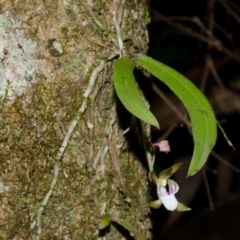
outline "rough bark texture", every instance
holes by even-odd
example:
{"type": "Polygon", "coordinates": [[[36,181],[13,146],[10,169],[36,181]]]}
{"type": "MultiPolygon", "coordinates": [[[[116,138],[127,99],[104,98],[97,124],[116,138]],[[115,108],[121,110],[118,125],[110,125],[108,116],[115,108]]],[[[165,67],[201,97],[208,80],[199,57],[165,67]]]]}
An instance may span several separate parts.
{"type": "MultiPolygon", "coordinates": [[[[109,239],[124,239],[131,235],[126,232],[124,237],[122,228],[115,224],[99,235],[98,225],[105,213],[124,219],[135,226],[141,233],[150,238],[149,230],[151,226],[148,216],[149,210],[146,206],[147,198],[147,171],[133,152],[120,127],[119,118],[123,114],[120,109],[117,115],[112,76],[112,70],[114,59],[106,60],[111,54],[119,50],[112,13],[115,9],[117,18],[122,9],[121,0],[85,0],[96,18],[79,1],[73,0],[50,1],[34,0],[20,0],[16,1],[2,0],[0,4],[1,54],[0,141],[0,239],[98,239],[102,235],[109,239]],[[89,97],[83,96],[95,71],[101,60],[105,60],[103,69],[96,76],[96,80],[89,97]],[[63,155],[60,157],[62,143],[73,120],[79,121],[72,134],[63,155]],[[111,151],[115,151],[123,182],[113,163],[114,156],[110,155],[111,151]],[[43,201],[48,193],[50,194],[47,203],[43,201]],[[96,19],[100,22],[100,26],[96,24],[96,19]],[[57,180],[55,186],[52,179],[57,180]],[[84,111],[84,102],[87,107],[84,111]]],[[[125,50],[129,54],[146,51],[148,38],[144,19],[145,7],[145,0],[127,0],[124,9],[121,30],[122,36],[126,39],[125,50]]]]}

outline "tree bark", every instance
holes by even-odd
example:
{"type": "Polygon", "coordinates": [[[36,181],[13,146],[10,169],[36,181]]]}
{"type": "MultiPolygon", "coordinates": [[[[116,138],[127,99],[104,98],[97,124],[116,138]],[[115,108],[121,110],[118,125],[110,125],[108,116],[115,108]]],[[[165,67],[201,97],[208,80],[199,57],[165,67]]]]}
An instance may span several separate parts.
{"type": "MultiPolygon", "coordinates": [[[[119,25],[124,44],[123,53],[130,54],[146,51],[148,39],[145,20],[145,1],[141,0],[122,1],[88,0],[81,1],[69,0],[50,1],[30,0],[9,1],[3,0],[0,4],[0,85],[0,97],[1,101],[0,122],[0,239],[130,239],[130,233],[114,222],[107,230],[98,231],[98,225],[106,213],[113,217],[123,219],[135,226],[146,238],[150,238],[150,230],[149,210],[146,205],[148,196],[147,185],[147,172],[133,148],[127,139],[132,138],[131,131],[123,136],[124,129],[130,126],[130,119],[120,103],[117,108],[112,78],[113,64],[119,53],[119,34],[116,30],[119,25]]],[[[138,154],[144,151],[140,148],[138,154]]]]}

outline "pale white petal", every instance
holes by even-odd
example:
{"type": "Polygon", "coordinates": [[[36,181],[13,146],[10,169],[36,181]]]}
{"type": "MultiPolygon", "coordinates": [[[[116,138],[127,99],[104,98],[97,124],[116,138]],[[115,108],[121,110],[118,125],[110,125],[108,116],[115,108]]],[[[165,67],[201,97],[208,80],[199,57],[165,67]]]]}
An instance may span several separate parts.
{"type": "Polygon", "coordinates": [[[179,190],[179,186],[174,180],[170,179],[168,179],[168,183],[169,193],[172,194],[176,194],[179,190]]]}
{"type": "Polygon", "coordinates": [[[168,180],[164,179],[163,180],[159,180],[159,186],[157,188],[157,192],[158,196],[162,196],[167,195],[175,194],[177,193],[179,189],[179,185],[173,180],[169,179],[168,180]],[[168,191],[166,187],[166,185],[168,187],[168,191]]]}
{"type": "Polygon", "coordinates": [[[168,195],[168,193],[166,187],[159,187],[157,190],[158,197],[159,196],[163,196],[168,195]]]}
{"type": "Polygon", "coordinates": [[[160,200],[167,210],[174,211],[176,208],[177,210],[178,204],[178,202],[174,194],[169,195],[159,196],[159,198],[160,200]]]}

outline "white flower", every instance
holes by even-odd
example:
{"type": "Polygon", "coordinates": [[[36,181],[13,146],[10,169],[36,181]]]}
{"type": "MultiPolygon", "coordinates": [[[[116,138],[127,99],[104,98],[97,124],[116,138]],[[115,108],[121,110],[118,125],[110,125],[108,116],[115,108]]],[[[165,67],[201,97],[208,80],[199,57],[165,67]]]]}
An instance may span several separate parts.
{"type": "Polygon", "coordinates": [[[153,173],[152,171],[150,175],[152,180],[156,183],[157,187],[157,194],[159,199],[148,204],[152,207],[154,208],[158,208],[163,204],[167,210],[173,211],[176,210],[181,211],[185,211],[192,210],[183,204],[179,202],[178,201],[175,196],[179,189],[179,185],[174,181],[170,179],[169,178],[180,168],[181,164],[181,163],[177,164],[176,164],[169,168],[162,171],[159,175],[159,177],[158,178],[154,172],[153,173]]]}
{"type": "Polygon", "coordinates": [[[174,181],[169,179],[167,181],[167,185],[169,190],[167,190],[167,188],[163,186],[158,187],[157,192],[159,199],[165,207],[166,209],[171,211],[175,210],[178,206],[178,202],[175,196],[179,189],[179,185],[174,181]]]}

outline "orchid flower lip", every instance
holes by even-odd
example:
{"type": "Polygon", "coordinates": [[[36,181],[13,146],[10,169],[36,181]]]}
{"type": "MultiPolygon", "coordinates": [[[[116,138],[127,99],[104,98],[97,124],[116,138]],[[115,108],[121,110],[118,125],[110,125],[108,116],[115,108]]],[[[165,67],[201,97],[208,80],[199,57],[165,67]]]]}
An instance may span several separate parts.
{"type": "Polygon", "coordinates": [[[165,207],[168,210],[172,211],[178,208],[178,202],[175,196],[179,189],[179,185],[174,181],[170,179],[167,180],[167,184],[166,186],[160,185],[157,190],[157,192],[159,199],[165,207]],[[168,186],[168,190],[167,188],[168,186]]]}
{"type": "Polygon", "coordinates": [[[170,194],[172,195],[159,196],[159,199],[166,209],[172,211],[176,210],[178,206],[178,202],[174,194],[170,194]]]}

